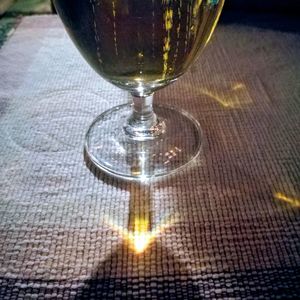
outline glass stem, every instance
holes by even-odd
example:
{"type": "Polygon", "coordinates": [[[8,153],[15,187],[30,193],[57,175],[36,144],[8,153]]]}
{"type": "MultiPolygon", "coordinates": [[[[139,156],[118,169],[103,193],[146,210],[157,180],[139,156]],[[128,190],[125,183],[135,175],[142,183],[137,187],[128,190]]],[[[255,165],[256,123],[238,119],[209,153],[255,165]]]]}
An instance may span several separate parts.
{"type": "Polygon", "coordinates": [[[153,94],[148,96],[133,96],[131,105],[133,109],[131,114],[128,119],[124,127],[125,134],[130,138],[136,140],[142,140],[140,141],[146,140],[153,139],[162,134],[165,130],[165,126],[164,122],[159,120],[153,110],[153,94]]]}

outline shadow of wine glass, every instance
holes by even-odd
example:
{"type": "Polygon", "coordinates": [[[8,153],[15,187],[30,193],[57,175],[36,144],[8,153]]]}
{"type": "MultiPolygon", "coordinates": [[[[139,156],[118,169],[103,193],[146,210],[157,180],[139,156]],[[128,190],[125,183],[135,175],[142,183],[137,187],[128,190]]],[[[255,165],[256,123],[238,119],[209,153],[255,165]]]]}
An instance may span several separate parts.
{"type": "Polygon", "coordinates": [[[190,261],[182,254],[178,254],[176,241],[178,237],[174,237],[174,226],[178,232],[183,223],[179,214],[176,210],[176,205],[162,209],[158,209],[159,204],[155,203],[155,195],[157,190],[170,186],[171,182],[166,181],[137,183],[129,182],[125,184],[122,180],[113,178],[106,175],[93,164],[85,152],[84,157],[86,165],[92,174],[100,181],[115,187],[124,187],[130,194],[128,224],[124,226],[119,220],[107,215],[102,217],[103,225],[107,227],[119,237],[117,246],[107,253],[106,257],[92,273],[91,277],[85,281],[83,287],[77,290],[75,299],[119,299],[128,298],[139,299],[144,297],[154,299],[175,299],[179,298],[190,299],[199,299],[200,291],[194,279],[190,261]]]}

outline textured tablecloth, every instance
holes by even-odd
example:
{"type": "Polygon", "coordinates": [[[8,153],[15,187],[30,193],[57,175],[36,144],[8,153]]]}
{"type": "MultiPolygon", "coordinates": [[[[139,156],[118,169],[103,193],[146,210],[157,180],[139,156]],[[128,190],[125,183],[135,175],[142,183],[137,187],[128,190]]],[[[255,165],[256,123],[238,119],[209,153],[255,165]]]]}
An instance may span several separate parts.
{"type": "Polygon", "coordinates": [[[205,136],[203,154],[193,166],[172,177],[147,185],[131,184],[98,174],[97,170],[87,167],[83,157],[83,143],[85,131],[96,116],[108,108],[127,101],[127,94],[104,81],[90,69],[68,38],[56,16],[25,17],[13,36],[5,43],[0,52],[0,299],[178,299],[238,299],[297,298],[300,294],[299,222],[300,196],[300,119],[300,35],[240,26],[219,26],[213,41],[187,74],[176,83],[158,92],[155,101],[176,106],[189,111],[201,123],[205,136]],[[143,253],[137,254],[128,238],[134,218],[141,215],[150,222],[151,242],[143,253]]]}

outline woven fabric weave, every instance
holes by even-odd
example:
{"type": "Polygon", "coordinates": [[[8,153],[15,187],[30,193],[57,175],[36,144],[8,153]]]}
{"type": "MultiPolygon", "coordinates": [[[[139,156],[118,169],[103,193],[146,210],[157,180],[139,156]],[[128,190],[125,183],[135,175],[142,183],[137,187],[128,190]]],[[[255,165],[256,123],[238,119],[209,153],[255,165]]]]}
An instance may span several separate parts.
{"type": "Polygon", "coordinates": [[[300,176],[300,117],[300,35],[240,26],[219,26],[213,40],[199,59],[178,82],[158,92],[155,96],[156,103],[173,105],[189,112],[201,123],[206,138],[202,155],[194,165],[171,177],[145,185],[122,182],[99,173],[84,161],[83,144],[85,131],[96,116],[112,106],[127,102],[129,95],[101,79],[85,62],[67,36],[58,18],[54,16],[25,17],[15,33],[0,50],[0,279],[0,299],[7,299],[215,299],[292,299],[300,296],[299,218],[300,176]],[[135,253],[126,238],[132,216],[146,213],[151,220],[151,228],[165,227],[142,254],[135,253]]]}

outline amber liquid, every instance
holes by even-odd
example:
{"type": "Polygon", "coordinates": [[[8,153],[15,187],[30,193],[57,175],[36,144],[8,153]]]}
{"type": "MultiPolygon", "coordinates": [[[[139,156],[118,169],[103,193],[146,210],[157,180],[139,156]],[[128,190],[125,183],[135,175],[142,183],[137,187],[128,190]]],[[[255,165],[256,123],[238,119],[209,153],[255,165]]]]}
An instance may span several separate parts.
{"type": "Polygon", "coordinates": [[[143,94],[148,94],[161,87],[166,85],[182,75],[194,60],[199,52],[207,43],[217,23],[223,5],[225,0],[54,0],[57,11],[71,37],[82,54],[94,69],[103,77],[118,86],[126,89],[136,94],[141,90],[143,94]]]}

